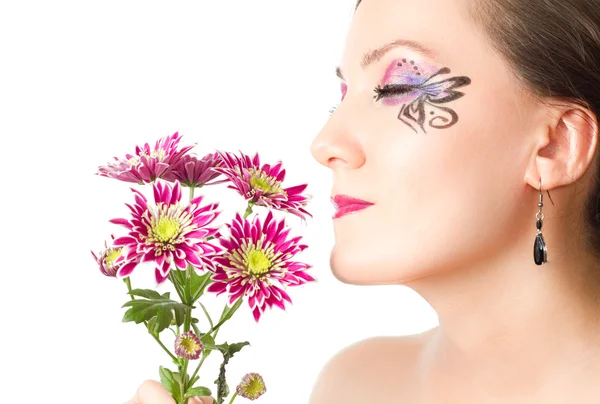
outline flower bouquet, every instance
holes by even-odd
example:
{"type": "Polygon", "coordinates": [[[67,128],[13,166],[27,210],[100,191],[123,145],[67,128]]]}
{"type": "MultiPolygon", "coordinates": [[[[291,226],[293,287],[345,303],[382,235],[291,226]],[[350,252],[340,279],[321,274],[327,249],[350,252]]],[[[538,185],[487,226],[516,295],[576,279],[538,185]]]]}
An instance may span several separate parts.
{"type": "MultiPolygon", "coordinates": [[[[275,306],[285,310],[284,301],[293,302],[285,289],[316,280],[306,272],[312,266],[295,260],[295,256],[308,246],[300,243],[301,237],[291,237],[284,219],[276,220],[273,210],[294,214],[303,221],[311,215],[305,208],[311,196],[303,194],[307,184],[283,188],[285,173],[281,163],[261,165],[259,157],[218,151],[199,158],[191,152],[195,145],[180,147],[181,137],[176,133],[157,141],[152,149],[149,144],[136,147],[135,152],[99,168],[97,175],[141,185],[151,185],[154,200],[152,204],[141,191],[133,188],[133,202],[126,204],[130,212],[129,217],[109,220],[124,229],[123,234],[111,240],[100,253],[91,253],[105,276],[122,279],[126,285],[130,299],[122,307],[127,308],[122,322],[143,323],[148,332],[171,359],[177,369],[159,366],[159,376],[162,384],[171,394],[177,404],[187,404],[189,397],[214,395],[208,387],[195,385],[199,378],[198,373],[204,361],[212,351],[217,351],[224,357],[216,381],[216,404],[222,404],[229,393],[225,369],[229,360],[250,342],[216,343],[218,330],[230,320],[246,299],[256,323],[268,308],[275,306]],[[224,183],[241,195],[247,202],[243,214],[237,212],[230,221],[220,226],[214,222],[222,214],[217,203],[205,203],[202,196],[194,196],[195,189],[224,183]],[[172,299],[169,292],[161,294],[153,289],[132,289],[130,274],[142,263],[153,265],[156,286],[170,281],[179,300],[172,299]],[[218,320],[214,321],[201,301],[204,293],[227,294],[228,299],[218,320]],[[172,351],[164,342],[165,329],[173,333],[172,351]],[[263,221],[253,210],[259,205],[268,211],[263,221]],[[203,326],[193,310],[199,308],[203,311],[207,324],[203,326]],[[189,201],[182,200],[183,187],[189,188],[189,201]],[[195,370],[188,376],[188,370],[197,359],[195,370]]],[[[253,400],[261,396],[267,389],[259,373],[247,373],[237,386],[230,402],[238,395],[253,400]]]]}

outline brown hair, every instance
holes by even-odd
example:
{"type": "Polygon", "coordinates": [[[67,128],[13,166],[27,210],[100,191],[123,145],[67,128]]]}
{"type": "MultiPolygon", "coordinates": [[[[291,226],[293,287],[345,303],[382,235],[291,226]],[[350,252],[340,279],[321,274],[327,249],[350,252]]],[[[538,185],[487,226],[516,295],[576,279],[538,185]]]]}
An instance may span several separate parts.
{"type": "MultiPolygon", "coordinates": [[[[534,98],[550,106],[549,98],[560,99],[576,104],[591,111],[597,120],[600,115],[600,0],[470,0],[468,12],[473,21],[486,33],[492,45],[511,67],[517,78],[534,98]]],[[[592,184],[588,191],[583,214],[584,239],[595,253],[600,255],[600,217],[598,210],[600,199],[600,163],[593,170],[592,184]]],[[[358,0],[355,9],[359,6],[362,0],[358,0]]]]}

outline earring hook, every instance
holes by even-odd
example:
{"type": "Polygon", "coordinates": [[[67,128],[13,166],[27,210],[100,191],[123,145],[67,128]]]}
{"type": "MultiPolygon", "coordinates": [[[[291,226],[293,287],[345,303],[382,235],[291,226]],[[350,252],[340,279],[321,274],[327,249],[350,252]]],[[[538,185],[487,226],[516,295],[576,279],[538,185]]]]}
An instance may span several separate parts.
{"type": "MultiPolygon", "coordinates": [[[[542,195],[543,194],[541,188],[541,184],[542,182],[540,178],[539,187],[540,195],[542,195]]],[[[554,205],[554,203],[550,195],[549,190],[547,190],[547,193],[550,200],[553,205],[554,205]]]]}

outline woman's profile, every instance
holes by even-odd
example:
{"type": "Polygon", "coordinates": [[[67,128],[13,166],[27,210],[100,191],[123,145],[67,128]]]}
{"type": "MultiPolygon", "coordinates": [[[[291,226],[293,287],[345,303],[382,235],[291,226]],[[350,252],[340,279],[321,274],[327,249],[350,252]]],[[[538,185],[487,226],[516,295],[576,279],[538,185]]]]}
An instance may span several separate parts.
{"type": "MultiPolygon", "coordinates": [[[[311,152],[318,162],[333,172],[332,201],[338,210],[332,221],[336,240],[329,260],[333,273],[341,282],[359,285],[402,285],[412,288],[431,304],[439,316],[439,326],[417,335],[393,337],[372,337],[345,347],[332,357],[316,379],[309,404],[356,403],[456,404],[521,403],[600,403],[600,221],[598,215],[600,167],[597,155],[600,108],[600,0],[358,0],[337,72],[341,85],[341,102],[312,143],[311,152]]],[[[171,399],[158,382],[148,381],[141,385],[130,404],[169,404],[171,399]]]]}

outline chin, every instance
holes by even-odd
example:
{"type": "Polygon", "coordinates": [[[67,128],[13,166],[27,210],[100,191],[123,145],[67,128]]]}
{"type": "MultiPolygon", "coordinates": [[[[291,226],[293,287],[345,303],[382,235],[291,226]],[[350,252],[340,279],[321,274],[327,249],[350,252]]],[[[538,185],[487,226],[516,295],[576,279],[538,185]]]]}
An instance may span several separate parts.
{"type": "Polygon", "coordinates": [[[358,251],[354,248],[351,252],[344,248],[338,246],[334,246],[330,258],[330,266],[334,277],[342,283],[356,285],[378,285],[391,283],[392,279],[397,277],[397,270],[393,270],[382,263],[374,261],[371,256],[363,251],[358,251]]]}
{"type": "Polygon", "coordinates": [[[356,248],[350,249],[345,248],[335,245],[332,250],[330,258],[330,267],[335,278],[341,282],[346,284],[359,285],[402,285],[416,279],[423,277],[436,271],[435,267],[427,269],[421,266],[415,266],[415,260],[405,254],[399,254],[398,251],[389,255],[377,254],[372,251],[367,252],[356,248]],[[401,257],[407,258],[404,261],[401,257]],[[377,260],[372,258],[377,256],[377,260]]]}

